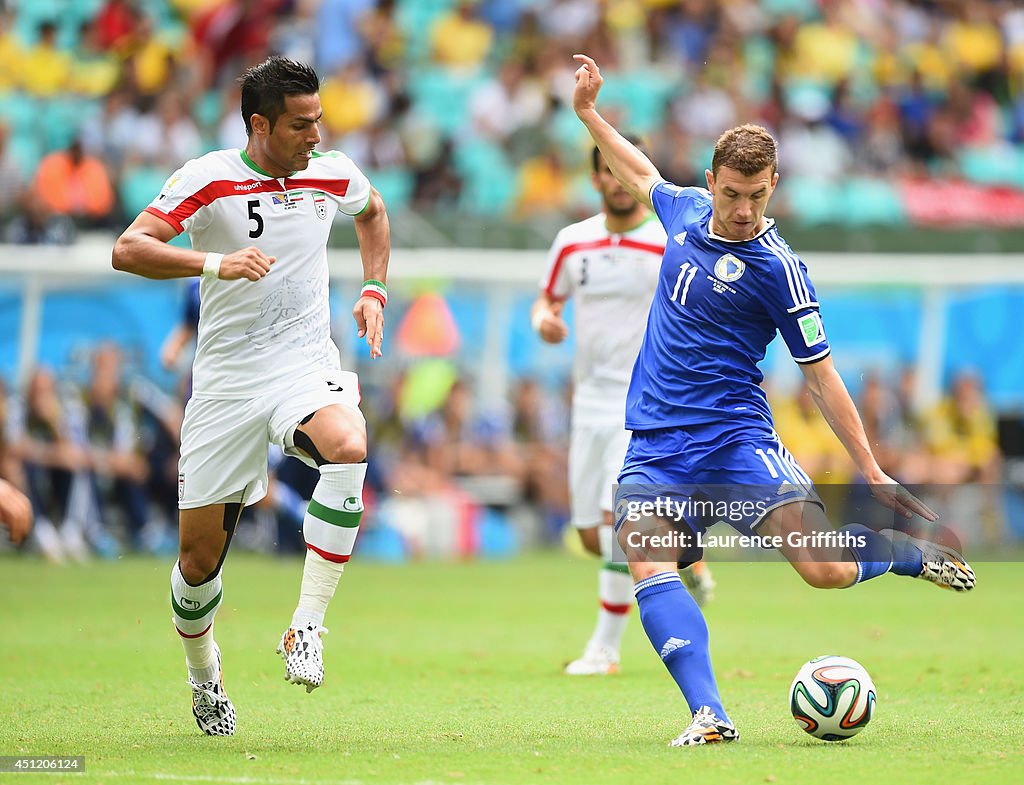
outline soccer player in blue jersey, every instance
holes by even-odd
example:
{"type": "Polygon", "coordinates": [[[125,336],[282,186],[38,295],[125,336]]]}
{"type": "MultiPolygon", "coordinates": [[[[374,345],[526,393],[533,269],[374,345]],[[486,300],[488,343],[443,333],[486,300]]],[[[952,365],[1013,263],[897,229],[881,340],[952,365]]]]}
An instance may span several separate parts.
{"type": "Polygon", "coordinates": [[[689,539],[683,550],[650,551],[631,534],[668,531],[672,515],[651,496],[652,489],[677,489],[682,494],[731,493],[728,523],[741,532],[778,540],[780,550],[807,583],[818,588],[846,588],[889,572],[924,579],[961,592],[974,588],[975,574],[955,549],[888,528],[878,532],[856,523],[833,530],[808,479],[777,438],[757,366],[778,330],[802,371],[814,400],[880,502],[905,518],[938,519],[935,513],[881,471],[873,455],[858,413],[832,361],[815,293],[804,264],[788,246],[764,211],[778,180],[776,142],[764,128],[748,124],[725,131],[716,144],[706,189],[667,184],[652,163],[597,113],[596,100],[603,79],[594,60],[578,54],[573,106],[616,178],[639,201],[654,210],[669,236],[644,338],[627,394],[626,426],[633,434],[619,480],[616,511],[618,538],[628,556],[643,627],[689,705],[693,721],[671,744],[686,746],[739,740],[739,734],[723,707],[711,666],[707,626],[699,608],[683,588],[676,568],[701,557],[698,535],[718,518],[683,517],[689,539]],[[806,532],[843,534],[842,547],[823,557],[798,544],[806,532]]]}

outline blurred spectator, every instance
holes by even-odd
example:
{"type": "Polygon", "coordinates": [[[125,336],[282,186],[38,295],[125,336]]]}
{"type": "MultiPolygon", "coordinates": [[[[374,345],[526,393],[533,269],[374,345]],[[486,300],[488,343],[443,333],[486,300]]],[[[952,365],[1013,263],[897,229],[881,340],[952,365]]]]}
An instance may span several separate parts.
{"type": "Polygon", "coordinates": [[[396,5],[395,0],[380,0],[375,7],[367,12],[360,20],[360,30],[368,48],[367,57],[370,72],[377,76],[401,69],[403,65],[402,59],[405,54],[406,40],[395,19],[396,5]]]}
{"type": "Polygon", "coordinates": [[[516,214],[521,217],[546,214],[566,204],[571,190],[571,181],[562,157],[557,149],[550,147],[543,155],[532,158],[523,163],[519,170],[516,200],[516,214]]]}
{"type": "Polygon", "coordinates": [[[116,55],[102,46],[99,24],[94,20],[86,20],[79,27],[77,44],[72,54],[73,66],[70,89],[75,93],[86,96],[98,98],[109,94],[115,87],[121,76],[121,64],[116,55]]]}
{"type": "Polygon", "coordinates": [[[106,0],[95,18],[95,23],[97,30],[97,42],[102,49],[116,51],[120,51],[127,48],[134,33],[139,16],[134,0],[106,0]]]}
{"type": "Polygon", "coordinates": [[[414,207],[421,209],[429,207],[450,207],[456,205],[462,192],[463,181],[454,164],[454,148],[451,138],[444,138],[441,154],[431,164],[416,169],[414,173],[414,185],[412,199],[414,207]]]}
{"type": "Polygon", "coordinates": [[[20,406],[13,406],[9,416],[10,448],[13,458],[21,463],[36,522],[34,534],[41,551],[48,560],[55,563],[63,563],[66,553],[83,559],[87,551],[82,532],[81,497],[78,493],[78,504],[72,510],[72,491],[86,489],[88,481],[84,473],[88,464],[87,453],[76,443],[69,420],[59,397],[55,377],[47,369],[35,369],[30,377],[20,406]]]}
{"type": "Polygon", "coordinates": [[[171,553],[176,549],[176,542],[170,541],[159,521],[151,521],[147,488],[149,465],[141,450],[140,411],[125,391],[122,378],[123,362],[120,350],[110,343],[97,348],[93,354],[91,378],[83,396],[88,454],[99,518],[102,523],[109,524],[114,509],[123,516],[131,543],[137,549],[171,553]]]}
{"type": "Polygon", "coordinates": [[[20,86],[20,75],[24,54],[21,42],[13,26],[14,16],[8,5],[4,4],[0,9],[0,93],[5,93],[20,86]]]}
{"type": "Polygon", "coordinates": [[[20,208],[10,219],[4,228],[3,235],[4,242],[16,245],[68,245],[75,241],[76,231],[73,221],[67,216],[54,214],[42,200],[26,189],[21,193],[20,208]]]}
{"type": "Polygon", "coordinates": [[[952,380],[950,394],[929,412],[926,420],[928,444],[936,460],[933,470],[935,482],[946,484],[969,482],[992,483],[997,482],[1000,459],[994,415],[985,399],[979,378],[972,373],[963,372],[952,380]]]}
{"type": "Polygon", "coordinates": [[[10,145],[10,127],[0,120],[0,181],[6,185],[0,190],[0,219],[8,216],[14,210],[24,182],[24,178],[21,167],[12,152],[10,145]]]}
{"type": "Polygon", "coordinates": [[[454,8],[436,21],[430,32],[432,53],[434,59],[438,64],[456,69],[474,72],[481,67],[491,49],[493,38],[493,30],[479,18],[475,0],[457,0],[454,8]]]}
{"type": "Polygon", "coordinates": [[[374,0],[322,0],[318,6],[316,21],[316,66],[319,72],[332,72],[339,66],[360,58],[363,53],[363,41],[359,33],[366,17],[372,10],[375,4],[374,0]]]}
{"type": "Polygon", "coordinates": [[[19,68],[22,75],[21,83],[28,93],[38,97],[52,97],[71,89],[72,59],[68,53],[58,48],[56,44],[57,28],[54,21],[45,21],[39,25],[39,37],[37,42],[24,53],[19,68]]]}
{"type": "Polygon", "coordinates": [[[39,199],[46,208],[54,213],[79,219],[88,225],[101,225],[107,223],[114,205],[114,194],[109,176],[103,163],[97,158],[84,154],[81,142],[76,139],[67,150],[48,154],[40,163],[33,185],[33,196],[39,199]]]}
{"type": "Polygon", "coordinates": [[[496,79],[490,80],[476,89],[470,100],[469,111],[474,134],[494,142],[503,143],[512,135],[523,128],[535,125],[542,119],[547,103],[546,95],[534,79],[528,78],[523,63],[510,59],[502,63],[496,79]]]}
{"type": "Polygon", "coordinates": [[[340,136],[366,128],[378,118],[386,106],[385,97],[376,81],[371,78],[360,60],[354,60],[338,65],[321,86],[320,95],[324,116],[323,123],[331,133],[340,136]]]}

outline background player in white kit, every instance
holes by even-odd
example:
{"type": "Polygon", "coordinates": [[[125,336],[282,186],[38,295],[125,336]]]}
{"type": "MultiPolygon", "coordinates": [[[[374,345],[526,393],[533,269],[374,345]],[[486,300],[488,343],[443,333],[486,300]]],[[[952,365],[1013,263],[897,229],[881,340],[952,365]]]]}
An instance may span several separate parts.
{"type": "Polygon", "coordinates": [[[183,421],[179,472],[180,554],[171,574],[172,617],[185,649],[197,725],[208,735],[233,735],[236,713],[223,688],[219,650],[213,639],[213,619],[222,601],[221,568],[242,507],[266,495],[268,441],[282,446],[287,453],[319,467],[321,475],[302,525],[307,551],[298,606],[278,649],[286,662],[285,679],[313,690],[323,682],[322,636],[324,613],[353,547],[361,514],[367,440],[355,373],[341,371],[338,350],[330,336],[326,247],[333,219],[339,211],[354,218],[366,281],[353,311],[360,337],[366,337],[373,358],[380,358],[390,241],[389,224],[383,201],[356,166],[342,153],[316,153],[320,117],[319,79],[311,67],[274,56],[247,71],[241,79],[241,109],[248,136],[247,148],[216,151],[185,164],[118,240],[113,251],[113,267],[157,280],[201,275],[201,306],[192,395],[183,421]],[[172,247],[166,243],[182,231],[189,232],[193,250],[172,247]]]}
{"type": "MultiPolygon", "coordinates": [[[[631,437],[624,425],[626,396],[631,373],[644,333],[666,243],[666,233],[655,215],[620,186],[595,146],[591,153],[593,187],[601,196],[602,212],[560,230],[549,252],[547,272],[540,283],[541,292],[532,308],[532,324],[544,341],[559,344],[569,333],[562,315],[565,300],[575,295],[576,347],[569,470],[571,516],[585,550],[604,559],[599,576],[599,608],[597,624],[582,656],[566,665],[567,675],[609,674],[618,671],[620,645],[633,599],[633,582],[626,564],[612,562],[612,525],[613,489],[631,437]]],[[[685,582],[700,605],[710,599],[714,584],[706,564],[698,563],[684,571],[685,582]]]]}

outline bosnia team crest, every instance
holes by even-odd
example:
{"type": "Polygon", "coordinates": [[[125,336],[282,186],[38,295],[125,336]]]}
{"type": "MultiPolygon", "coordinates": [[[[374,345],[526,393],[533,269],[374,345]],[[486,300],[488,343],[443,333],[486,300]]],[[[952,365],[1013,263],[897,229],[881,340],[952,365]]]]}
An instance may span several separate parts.
{"type": "Polygon", "coordinates": [[[326,219],[327,215],[327,202],[325,194],[316,191],[313,195],[313,202],[317,216],[321,219],[326,219]]]}
{"type": "Polygon", "coordinates": [[[719,258],[715,265],[714,272],[716,277],[723,282],[732,282],[740,278],[743,274],[745,270],[745,262],[736,257],[732,253],[727,253],[719,258]]]}

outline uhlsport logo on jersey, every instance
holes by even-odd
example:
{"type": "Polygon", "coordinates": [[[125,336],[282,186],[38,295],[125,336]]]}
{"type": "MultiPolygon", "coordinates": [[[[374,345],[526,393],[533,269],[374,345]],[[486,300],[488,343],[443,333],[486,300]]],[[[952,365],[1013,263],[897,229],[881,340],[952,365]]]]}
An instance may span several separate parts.
{"type": "Polygon", "coordinates": [[[820,315],[816,312],[812,312],[799,318],[798,323],[806,346],[811,347],[824,341],[825,335],[820,315]]]}
{"type": "Polygon", "coordinates": [[[313,192],[313,201],[317,217],[323,220],[327,218],[327,204],[326,195],[320,192],[313,192]]]}
{"type": "Polygon", "coordinates": [[[716,277],[723,282],[731,282],[735,281],[741,277],[745,270],[745,263],[731,253],[727,253],[719,258],[715,265],[714,272],[716,277]]]}
{"type": "Polygon", "coordinates": [[[348,512],[361,512],[363,509],[361,498],[354,496],[345,499],[342,505],[343,509],[348,512]]]}
{"type": "Polygon", "coordinates": [[[201,607],[201,603],[195,600],[189,599],[191,598],[181,597],[179,603],[182,607],[187,610],[197,610],[201,607]]]}

